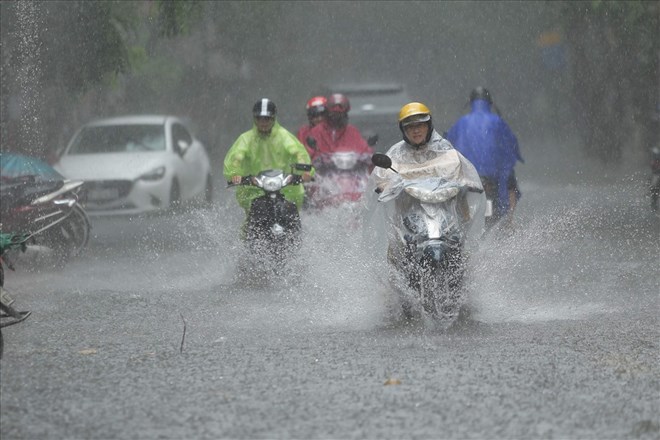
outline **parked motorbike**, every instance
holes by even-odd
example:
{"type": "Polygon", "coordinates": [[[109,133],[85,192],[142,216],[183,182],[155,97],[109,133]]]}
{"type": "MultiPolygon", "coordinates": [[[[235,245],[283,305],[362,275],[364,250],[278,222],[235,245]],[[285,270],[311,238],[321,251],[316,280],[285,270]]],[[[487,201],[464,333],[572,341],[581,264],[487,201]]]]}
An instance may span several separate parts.
{"type": "Polygon", "coordinates": [[[4,346],[4,341],[2,333],[2,328],[22,322],[30,316],[31,311],[18,311],[12,305],[14,300],[4,288],[4,267],[14,268],[5,260],[5,251],[12,249],[25,249],[25,244],[30,236],[26,234],[10,234],[0,233],[0,358],[2,357],[4,346]]]}
{"type": "MultiPolygon", "coordinates": [[[[290,174],[278,169],[264,170],[254,176],[245,176],[239,185],[254,186],[263,190],[264,194],[253,200],[247,218],[244,231],[248,251],[253,262],[252,267],[257,267],[278,272],[285,267],[288,258],[301,244],[301,220],[296,205],[285,198],[281,191],[285,187],[302,183],[302,175],[293,174],[293,170],[304,171],[310,171],[313,167],[308,164],[292,164],[290,174]]],[[[230,182],[228,186],[236,186],[230,182]]]]}
{"type": "Polygon", "coordinates": [[[651,154],[651,168],[652,172],[649,189],[649,193],[651,201],[651,207],[653,211],[658,212],[659,207],[660,191],[660,146],[652,147],[651,154]]]}
{"type": "MultiPolygon", "coordinates": [[[[52,250],[56,256],[57,265],[64,265],[69,258],[79,255],[88,244],[91,226],[88,216],[78,201],[84,181],[60,180],[42,180],[29,175],[15,178],[3,178],[0,188],[0,196],[2,200],[0,211],[3,231],[24,231],[33,235],[41,231],[39,245],[52,250]]],[[[35,243],[29,242],[28,247],[37,247],[35,243]]]]}
{"type": "MultiPolygon", "coordinates": [[[[399,289],[403,314],[409,320],[418,312],[440,322],[451,323],[458,315],[462,302],[462,284],[467,260],[464,246],[468,227],[478,216],[483,216],[484,195],[482,187],[471,187],[434,176],[425,176],[412,179],[400,178],[398,183],[377,189],[379,202],[391,202],[388,218],[390,228],[388,254],[388,261],[395,286],[399,289]]],[[[375,166],[393,170],[391,159],[386,155],[377,153],[371,158],[375,166]]]]}

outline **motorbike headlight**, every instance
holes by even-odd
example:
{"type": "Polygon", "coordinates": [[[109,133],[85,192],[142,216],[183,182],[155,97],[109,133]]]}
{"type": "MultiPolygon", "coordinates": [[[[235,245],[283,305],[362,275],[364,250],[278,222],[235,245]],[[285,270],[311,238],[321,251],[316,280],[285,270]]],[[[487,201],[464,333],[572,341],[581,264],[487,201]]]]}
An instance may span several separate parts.
{"type": "Polygon", "coordinates": [[[163,165],[159,167],[154,169],[142,175],[137,180],[154,181],[159,180],[163,178],[165,174],[166,169],[163,165]]]}
{"type": "Polygon", "coordinates": [[[334,153],[331,158],[336,168],[343,170],[349,170],[354,168],[357,162],[357,154],[350,152],[342,152],[338,153],[334,153]]]}
{"type": "Polygon", "coordinates": [[[265,177],[263,180],[262,184],[262,188],[266,191],[270,192],[274,192],[279,190],[282,188],[283,184],[282,179],[279,177],[265,177]]]}

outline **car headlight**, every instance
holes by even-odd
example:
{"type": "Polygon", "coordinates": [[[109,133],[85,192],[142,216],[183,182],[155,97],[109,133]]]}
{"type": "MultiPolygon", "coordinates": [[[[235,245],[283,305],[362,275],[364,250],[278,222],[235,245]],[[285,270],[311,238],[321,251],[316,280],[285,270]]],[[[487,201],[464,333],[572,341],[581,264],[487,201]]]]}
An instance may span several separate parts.
{"type": "Polygon", "coordinates": [[[140,176],[138,179],[139,180],[154,181],[162,179],[164,177],[166,169],[163,165],[159,167],[154,169],[140,176]]]}

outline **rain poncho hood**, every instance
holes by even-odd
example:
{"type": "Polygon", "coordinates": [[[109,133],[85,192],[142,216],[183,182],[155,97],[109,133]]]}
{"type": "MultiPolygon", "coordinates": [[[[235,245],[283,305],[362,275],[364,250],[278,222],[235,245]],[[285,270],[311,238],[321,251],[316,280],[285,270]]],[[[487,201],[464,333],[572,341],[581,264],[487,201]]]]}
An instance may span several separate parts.
{"type": "Polygon", "coordinates": [[[523,162],[520,152],[517,139],[505,121],[499,116],[491,111],[491,106],[486,100],[476,99],[471,104],[471,112],[461,117],[447,133],[447,140],[471,162],[473,163],[480,176],[488,177],[495,180],[498,185],[498,206],[503,213],[509,210],[508,180],[512,174],[517,161],[523,162]]]}
{"type": "MultiPolygon", "coordinates": [[[[296,163],[311,163],[310,157],[305,148],[291,132],[287,131],[276,120],[269,135],[265,135],[260,133],[254,123],[252,129],[240,135],[226,155],[224,161],[224,176],[227,181],[238,175],[242,176],[255,175],[264,170],[271,169],[280,169],[286,172],[292,172],[290,165],[296,163]]],[[[238,186],[236,190],[236,197],[239,204],[248,213],[252,200],[263,195],[263,190],[249,186],[238,186]]],[[[281,190],[286,199],[296,204],[300,210],[304,197],[304,189],[302,185],[292,185],[281,190]]]]}

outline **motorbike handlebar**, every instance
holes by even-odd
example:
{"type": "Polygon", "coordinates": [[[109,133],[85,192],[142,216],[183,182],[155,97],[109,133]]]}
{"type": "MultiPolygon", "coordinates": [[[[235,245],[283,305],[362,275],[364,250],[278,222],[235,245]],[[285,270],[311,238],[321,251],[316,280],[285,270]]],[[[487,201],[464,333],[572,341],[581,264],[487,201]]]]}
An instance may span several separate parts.
{"type": "Polygon", "coordinates": [[[240,183],[234,183],[230,180],[231,181],[227,181],[227,187],[230,187],[244,185],[251,185],[253,176],[249,175],[251,176],[242,176],[241,179],[240,183]]]}
{"type": "MultiPolygon", "coordinates": [[[[253,176],[242,176],[240,183],[234,183],[231,181],[227,181],[227,187],[239,186],[244,185],[249,185],[247,186],[253,185],[253,176]]],[[[292,178],[290,184],[300,184],[304,183],[302,175],[292,174],[292,178]]]]}
{"type": "Polygon", "coordinates": [[[311,164],[303,163],[293,163],[292,165],[291,163],[291,168],[295,170],[309,172],[312,170],[312,166],[311,164]]]}

